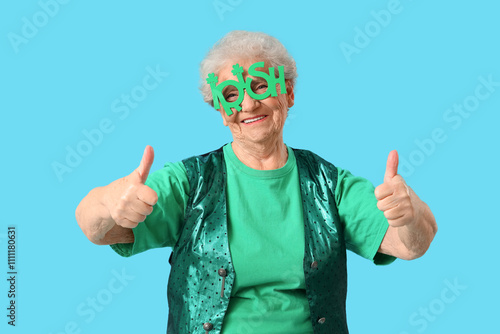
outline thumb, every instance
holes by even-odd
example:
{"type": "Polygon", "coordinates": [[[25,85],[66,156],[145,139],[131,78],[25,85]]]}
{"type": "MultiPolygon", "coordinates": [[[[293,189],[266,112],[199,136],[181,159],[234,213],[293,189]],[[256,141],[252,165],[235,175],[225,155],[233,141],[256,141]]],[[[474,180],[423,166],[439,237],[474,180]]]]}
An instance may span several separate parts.
{"type": "Polygon", "coordinates": [[[387,160],[386,169],[384,177],[384,182],[389,182],[393,177],[397,175],[398,164],[399,160],[397,151],[395,150],[394,150],[390,152],[387,160]]]}
{"type": "Polygon", "coordinates": [[[152,147],[148,145],[147,145],[144,151],[143,156],[141,162],[139,166],[136,170],[139,175],[140,181],[143,185],[146,182],[149,172],[154,160],[154,151],[152,147]]]}

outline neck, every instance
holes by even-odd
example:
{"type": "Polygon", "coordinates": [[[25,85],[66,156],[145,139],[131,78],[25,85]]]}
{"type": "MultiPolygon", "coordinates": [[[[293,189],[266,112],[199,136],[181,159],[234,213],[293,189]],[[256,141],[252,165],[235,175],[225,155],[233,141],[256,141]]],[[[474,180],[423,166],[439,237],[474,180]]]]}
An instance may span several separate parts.
{"type": "Polygon", "coordinates": [[[271,143],[251,143],[234,140],[232,144],[232,148],[235,154],[242,163],[251,168],[261,170],[269,170],[281,168],[286,164],[288,157],[288,150],[281,137],[271,143]]]}

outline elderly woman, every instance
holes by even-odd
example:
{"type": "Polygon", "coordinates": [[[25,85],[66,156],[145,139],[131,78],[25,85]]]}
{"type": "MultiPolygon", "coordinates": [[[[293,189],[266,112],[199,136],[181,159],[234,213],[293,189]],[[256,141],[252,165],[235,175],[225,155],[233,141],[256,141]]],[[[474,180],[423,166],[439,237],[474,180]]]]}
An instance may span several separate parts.
{"type": "Polygon", "coordinates": [[[426,252],[437,230],[433,214],[397,173],[397,151],[390,152],[383,184],[375,189],[370,182],[332,164],[309,151],[290,148],[283,141],[283,130],[288,111],[294,104],[294,84],[297,76],[295,62],[278,40],[263,33],[235,31],[228,34],[213,47],[201,64],[202,90],[205,101],[219,109],[224,125],[232,132],[233,141],[214,151],[170,164],[148,176],[153,160],[153,149],[147,146],[139,167],[129,175],[106,186],[93,189],[82,201],[76,211],[76,218],[85,235],[97,245],[110,245],[121,256],[130,256],[156,247],[172,247],[171,270],[168,286],[169,315],[167,333],[347,333],[345,306],[347,288],[346,273],[346,248],[378,264],[388,264],[396,258],[415,259],[426,252]]]}

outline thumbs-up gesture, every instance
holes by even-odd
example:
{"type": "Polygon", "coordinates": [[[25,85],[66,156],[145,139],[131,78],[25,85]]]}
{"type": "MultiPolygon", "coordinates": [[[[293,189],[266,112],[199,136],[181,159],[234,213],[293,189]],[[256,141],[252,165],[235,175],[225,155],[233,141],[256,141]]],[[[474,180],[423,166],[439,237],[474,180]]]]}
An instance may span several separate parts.
{"type": "Polygon", "coordinates": [[[389,154],[387,161],[386,169],[383,183],[375,188],[375,195],[378,201],[377,206],[384,214],[391,226],[396,227],[404,226],[414,223],[417,215],[415,211],[418,206],[414,203],[418,198],[411,188],[407,186],[401,175],[397,174],[398,164],[398,154],[396,150],[392,150],[389,154]]]}
{"type": "Polygon", "coordinates": [[[106,196],[105,203],[111,217],[117,225],[127,228],[134,228],[148,216],[152,211],[158,199],[157,193],[145,184],[147,178],[154,159],[154,152],[152,146],[147,146],[145,150],[139,167],[127,176],[112,182],[109,186],[109,191],[106,196]]]}

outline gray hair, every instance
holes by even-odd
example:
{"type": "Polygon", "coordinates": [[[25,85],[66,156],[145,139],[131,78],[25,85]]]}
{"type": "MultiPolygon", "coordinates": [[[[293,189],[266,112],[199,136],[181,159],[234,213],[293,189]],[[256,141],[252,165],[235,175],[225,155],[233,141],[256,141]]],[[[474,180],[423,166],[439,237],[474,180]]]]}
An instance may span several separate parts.
{"type": "Polygon", "coordinates": [[[294,86],[297,75],[296,65],[294,60],[280,41],[274,37],[261,32],[237,31],[231,31],[216,43],[207,54],[200,65],[200,88],[204,101],[213,106],[213,101],[210,87],[206,81],[209,73],[215,73],[216,75],[225,64],[226,60],[238,58],[260,58],[269,62],[270,67],[284,66],[284,70],[285,78],[291,81],[292,86],[294,86]]]}

